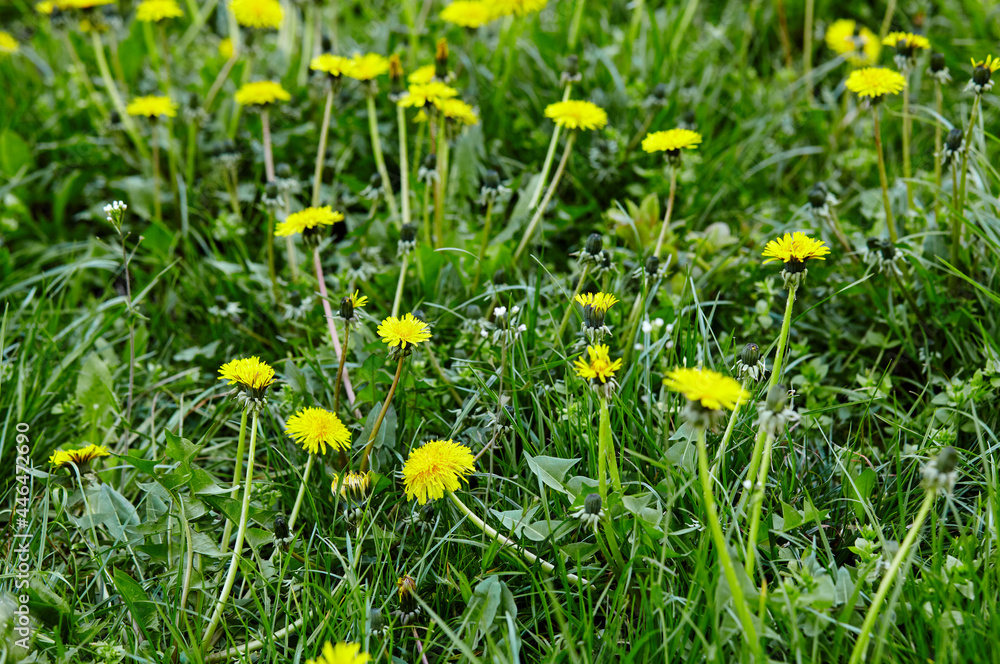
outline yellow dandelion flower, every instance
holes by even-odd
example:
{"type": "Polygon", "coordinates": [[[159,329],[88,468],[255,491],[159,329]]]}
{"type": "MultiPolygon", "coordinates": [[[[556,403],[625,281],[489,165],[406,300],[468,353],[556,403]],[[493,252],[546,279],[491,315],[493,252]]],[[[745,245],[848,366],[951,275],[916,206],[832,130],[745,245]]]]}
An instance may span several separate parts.
{"type": "Polygon", "coordinates": [[[424,107],[427,103],[436,104],[440,104],[443,100],[457,97],[458,91],[442,82],[433,80],[429,82],[421,84],[411,84],[408,89],[408,93],[399,100],[398,105],[405,108],[409,107],[420,108],[424,107]]]}
{"type": "Polygon", "coordinates": [[[348,76],[357,80],[366,81],[372,80],[387,73],[389,69],[389,59],[381,55],[372,53],[366,54],[355,53],[349,62],[349,65],[343,73],[348,76]]]}
{"type": "Polygon", "coordinates": [[[642,141],[642,147],[645,152],[650,153],[660,151],[675,152],[684,148],[693,149],[702,142],[702,136],[697,132],[685,129],[677,128],[669,130],[649,133],[642,141]]]}
{"type": "Polygon", "coordinates": [[[585,307],[589,305],[603,313],[620,301],[612,294],[607,294],[600,292],[596,293],[577,294],[574,301],[585,307]]]}
{"type": "Polygon", "coordinates": [[[389,317],[382,321],[377,329],[377,333],[390,348],[397,346],[402,350],[406,350],[407,344],[414,346],[431,338],[431,334],[426,323],[414,317],[412,313],[407,313],[401,318],[389,317]]]}
{"type": "Polygon", "coordinates": [[[577,375],[587,380],[597,379],[602,383],[606,383],[614,378],[614,374],[622,367],[623,363],[622,359],[610,360],[609,346],[601,344],[594,346],[588,346],[587,351],[589,361],[582,356],[575,360],[574,367],[577,375]]]}
{"type": "Polygon", "coordinates": [[[234,46],[231,38],[225,38],[220,41],[218,48],[218,52],[220,56],[227,60],[233,57],[234,51],[234,46]]]}
{"type": "Polygon", "coordinates": [[[72,450],[59,450],[54,452],[49,459],[49,463],[58,468],[66,465],[72,463],[78,466],[85,464],[96,458],[110,456],[110,451],[102,446],[92,444],[83,448],[72,450]]]}
{"type": "Polygon", "coordinates": [[[350,434],[337,415],[320,408],[308,407],[300,410],[287,421],[285,429],[286,433],[307,451],[311,454],[320,454],[325,455],[327,446],[337,450],[348,449],[350,440],[350,434]]]}
{"type": "Polygon", "coordinates": [[[347,296],[351,301],[354,308],[357,309],[362,308],[366,306],[369,300],[368,296],[359,296],[359,291],[355,290],[354,292],[347,296]]]}
{"type": "Polygon", "coordinates": [[[474,457],[469,449],[450,440],[436,440],[412,450],[403,468],[404,490],[409,501],[415,497],[421,506],[430,500],[442,498],[445,492],[452,492],[460,488],[460,481],[467,481],[467,476],[474,472],[474,457]]]}
{"type": "Polygon", "coordinates": [[[55,4],[54,0],[46,0],[37,3],[33,6],[37,12],[46,15],[51,15],[55,8],[55,4]]]}
{"type": "Polygon", "coordinates": [[[89,9],[100,6],[104,6],[113,4],[118,0],[55,0],[55,7],[64,11],[76,9],[89,9]]]}
{"type": "Polygon", "coordinates": [[[17,41],[10,33],[0,30],[0,55],[8,55],[17,53],[19,50],[19,45],[17,41]]]}
{"type": "Polygon", "coordinates": [[[327,641],[322,650],[322,653],[315,659],[311,659],[307,660],[306,664],[366,664],[370,661],[370,657],[367,653],[359,652],[361,647],[359,644],[341,642],[335,645],[327,641]]]}
{"type": "Polygon", "coordinates": [[[881,44],[877,36],[866,27],[857,25],[855,21],[848,19],[840,19],[832,23],[826,32],[825,39],[827,46],[836,53],[846,57],[854,66],[863,66],[877,62],[881,49],[881,44]]]}
{"type": "Polygon", "coordinates": [[[471,105],[465,102],[455,98],[435,100],[434,105],[445,117],[466,125],[478,125],[479,119],[471,105]]]}
{"type": "Polygon", "coordinates": [[[590,130],[602,128],[607,124],[607,114],[603,109],[588,101],[574,100],[568,100],[554,103],[547,106],[545,110],[545,116],[551,119],[558,125],[565,128],[590,130]]]}
{"type": "Polygon", "coordinates": [[[420,85],[430,83],[434,77],[436,69],[435,65],[432,64],[419,67],[406,78],[409,84],[420,85]]]}
{"type": "Polygon", "coordinates": [[[142,22],[158,22],[164,19],[183,17],[183,11],[175,0],[143,0],[138,6],[136,12],[136,19],[142,22]]]}
{"type": "Polygon", "coordinates": [[[906,87],[906,78],[898,72],[885,68],[875,67],[853,70],[845,83],[846,87],[853,92],[857,93],[859,97],[864,98],[879,99],[887,94],[896,94],[906,87]]]}
{"type": "Polygon", "coordinates": [[[930,49],[930,42],[925,36],[904,32],[890,32],[882,41],[882,45],[894,47],[900,47],[912,49],[930,49]]]}
{"type": "Polygon", "coordinates": [[[338,77],[346,73],[350,65],[350,61],[346,57],[329,54],[322,54],[311,59],[310,66],[311,70],[324,72],[333,77],[338,77]]]}
{"type": "MultiPolygon", "coordinates": [[[[349,496],[355,499],[359,499],[364,498],[370,487],[371,480],[370,473],[366,472],[349,471],[344,475],[342,483],[340,486],[340,495],[345,498],[349,496]]],[[[336,493],[338,484],[340,480],[339,476],[334,473],[331,485],[331,492],[336,493]]]]}
{"type": "Polygon", "coordinates": [[[246,106],[251,105],[264,105],[271,104],[277,101],[287,101],[291,99],[290,94],[284,90],[280,83],[275,81],[259,81],[245,84],[236,92],[235,99],[238,104],[246,106]]]}
{"type": "Polygon", "coordinates": [[[751,397],[738,382],[732,378],[710,370],[689,368],[678,368],[668,373],[664,381],[665,386],[674,391],[680,392],[690,401],[700,404],[702,408],[710,410],[733,409],[742,401],[751,397]]]}
{"type": "Polygon", "coordinates": [[[439,17],[444,21],[468,28],[477,28],[491,21],[496,17],[493,8],[486,2],[475,0],[456,0],[442,10],[439,17]]]}
{"type": "Polygon", "coordinates": [[[982,67],[989,70],[991,73],[1000,68],[1000,58],[993,58],[990,54],[984,59],[986,60],[976,61],[973,57],[972,62],[973,68],[982,67]]]}
{"type": "Polygon", "coordinates": [[[129,115],[136,116],[143,116],[151,118],[166,117],[176,117],[178,104],[172,101],[169,97],[163,96],[145,96],[136,98],[129,103],[126,110],[129,115]]]}
{"type": "Polygon", "coordinates": [[[278,29],[283,21],[283,10],[279,0],[232,0],[230,8],[239,25],[252,28],[267,29],[278,29]]]}
{"type": "Polygon", "coordinates": [[[532,12],[538,12],[546,6],[547,0],[492,0],[492,5],[495,17],[514,15],[522,16],[532,12]]]}
{"type": "Polygon", "coordinates": [[[273,383],[275,376],[274,369],[254,355],[252,357],[233,360],[223,365],[219,371],[221,380],[227,380],[229,385],[237,385],[251,390],[258,391],[265,389],[273,383]]]}
{"type": "Polygon", "coordinates": [[[284,221],[279,223],[275,230],[275,237],[285,237],[301,233],[322,226],[330,226],[343,220],[344,216],[341,212],[332,210],[331,205],[318,208],[310,207],[291,214],[284,221]]]}
{"type": "Polygon", "coordinates": [[[825,256],[831,253],[824,241],[812,239],[801,232],[795,232],[794,234],[788,233],[781,237],[768,242],[762,255],[768,258],[764,264],[780,260],[785,263],[802,263],[809,259],[825,260],[825,256]]]}

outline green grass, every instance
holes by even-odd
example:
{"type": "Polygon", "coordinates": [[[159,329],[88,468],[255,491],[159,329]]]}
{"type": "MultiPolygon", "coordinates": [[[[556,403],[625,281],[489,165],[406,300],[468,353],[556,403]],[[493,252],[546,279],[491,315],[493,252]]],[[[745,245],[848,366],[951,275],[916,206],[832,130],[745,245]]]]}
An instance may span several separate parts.
{"type": "MultiPolygon", "coordinates": [[[[778,662],[848,662],[879,584],[882,553],[905,539],[925,497],[922,468],[949,444],[959,452],[955,490],[936,499],[878,613],[867,649],[867,662],[991,662],[998,661],[997,450],[1000,445],[1000,233],[994,91],[982,96],[963,206],[955,210],[948,170],[939,190],[934,180],[934,130],[966,127],[975,95],[963,90],[976,60],[992,52],[1000,27],[980,3],[957,0],[896,8],[890,29],[924,31],[952,70],[939,118],[924,53],[910,78],[915,211],[906,211],[900,97],[882,103],[882,135],[902,257],[898,279],[865,263],[866,238],[887,235],[870,116],[842,86],[850,68],[822,43],[824,26],[846,16],[879,32],[884,4],[816,2],[811,101],[803,74],[804,9],[799,3],[550,1],[543,11],[469,32],[439,21],[440,2],[341,2],[319,10],[331,52],[400,53],[406,72],[433,61],[436,39],[447,36],[455,87],[481,119],[453,136],[440,249],[422,241],[427,184],[416,176],[430,148],[426,123],[408,122],[410,181],[418,243],[408,262],[401,312],[420,311],[434,335],[409,358],[374,449],[372,489],[356,521],[329,487],[349,457],[329,452],[314,463],[290,547],[274,543],[274,519],[291,513],[308,457],[283,431],[288,418],[305,406],[333,409],[337,366],[307,249],[298,237],[296,280],[282,238],[274,243],[278,284],[269,279],[261,115],[237,110],[232,96],[244,77],[280,80],[293,98],[270,113],[275,162],[288,165],[291,209],[308,206],[325,93],[322,82],[301,78],[303,21],[314,9],[288,2],[281,32],[258,32],[206,114],[188,114],[189,99],[201,104],[225,61],[217,46],[230,27],[221,6],[192,29],[191,9],[209,5],[183,0],[184,17],[165,25],[171,88],[162,88],[132,2],[122,3],[123,23],[102,36],[122,98],[167,93],[182,105],[177,118],[160,124],[163,220],[154,220],[149,122],[137,117],[143,150],[104,112],[113,109],[91,43],[74,18],[50,20],[16,0],[0,16],[21,50],[0,60],[0,382],[0,466],[3,482],[0,660],[66,662],[211,662],[226,648],[252,649],[234,661],[303,662],[318,657],[325,641],[357,643],[377,661],[559,662],[754,661],[711,534],[699,480],[694,431],[683,423],[684,399],[661,383],[674,367],[699,365],[730,375],[743,344],[755,341],[771,368],[787,299],[778,264],[761,264],[767,241],[798,229],[828,242],[828,260],[812,261],[794,306],[783,376],[802,421],[776,435],[752,577],[744,574],[751,508],[741,503],[767,384],[754,385],[712,479],[719,520],[766,658],[778,662]],[[586,346],[576,311],[562,340],[555,335],[581,271],[576,255],[592,232],[600,234],[614,269],[587,278],[583,292],[609,291],[622,300],[607,313],[611,357],[625,359],[610,405],[610,430],[625,490],[611,491],[596,533],[573,516],[598,486],[599,397],[572,370],[586,346]],[[255,354],[275,368],[278,380],[260,417],[246,543],[216,641],[202,640],[228,569],[243,495],[230,500],[241,412],[217,374],[223,362],[255,354]],[[608,111],[606,129],[580,133],[531,251],[512,264],[553,128],[544,108],[564,95],[560,75],[570,54],[578,55],[581,78],[571,93],[608,111]],[[551,574],[480,532],[446,497],[422,506],[406,500],[400,471],[411,450],[433,439],[453,439],[477,453],[495,440],[457,494],[474,514],[556,568],[551,574]],[[635,278],[653,249],[667,204],[670,177],[661,157],[628,146],[644,134],[685,123],[704,135],[703,143],[684,155],[660,277],[635,278]],[[29,587],[17,586],[17,424],[30,438],[29,587]],[[52,452],[93,444],[113,451],[81,478],[47,463],[52,452]],[[510,189],[494,204],[481,286],[473,286],[486,209],[478,199],[488,169],[510,189]],[[479,332],[502,304],[527,326],[506,351],[479,332]],[[807,203],[815,182],[828,186],[851,251],[807,203]],[[14,610],[26,591],[32,631],[28,650],[15,647],[14,610]],[[114,199],[129,204],[121,236],[101,209],[114,199]],[[193,180],[184,176],[192,120],[197,120],[193,180]],[[401,601],[396,580],[407,574],[416,580],[416,597],[401,601]],[[642,298],[637,339],[625,339],[636,296],[642,298]],[[786,67],[779,7],[785,14],[792,62],[786,67]],[[951,226],[957,217],[963,228],[955,262],[951,226]]],[[[400,275],[399,225],[362,194],[375,170],[363,87],[347,79],[336,93],[321,198],[347,216],[320,246],[333,311],[355,287],[371,300],[351,334],[347,364],[358,400],[338,413],[353,435],[349,464],[355,468],[396,369],[375,329],[390,314],[400,275]]],[[[377,105],[382,148],[398,199],[400,158],[396,118],[382,77],[377,105]]],[[[713,462],[728,414],[707,433],[713,462]]]]}

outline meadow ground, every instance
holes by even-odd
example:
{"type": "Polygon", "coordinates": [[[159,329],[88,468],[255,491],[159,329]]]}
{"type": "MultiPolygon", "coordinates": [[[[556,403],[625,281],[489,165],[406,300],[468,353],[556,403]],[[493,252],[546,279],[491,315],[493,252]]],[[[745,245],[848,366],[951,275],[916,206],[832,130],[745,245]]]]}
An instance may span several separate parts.
{"type": "Polygon", "coordinates": [[[7,0],[0,9],[0,529],[0,662],[243,662],[345,664],[372,662],[1000,662],[997,472],[1000,422],[1000,177],[995,167],[1000,14],[980,0],[857,2],[761,0],[46,0],[7,0]]]}

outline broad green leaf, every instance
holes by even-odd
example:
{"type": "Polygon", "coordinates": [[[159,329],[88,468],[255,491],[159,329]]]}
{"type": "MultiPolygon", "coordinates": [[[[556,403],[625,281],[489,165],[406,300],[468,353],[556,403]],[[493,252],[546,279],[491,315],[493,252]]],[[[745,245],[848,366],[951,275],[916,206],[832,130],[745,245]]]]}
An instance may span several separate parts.
{"type": "Polygon", "coordinates": [[[199,451],[200,447],[188,440],[180,437],[167,429],[164,430],[166,440],[165,453],[169,458],[180,462],[185,466],[189,463],[191,458],[199,451]]]}
{"type": "Polygon", "coordinates": [[[565,474],[581,459],[563,459],[555,457],[541,456],[533,457],[525,452],[525,458],[530,469],[543,483],[551,488],[564,493],[572,498],[573,494],[563,485],[565,474]]]}
{"type": "Polygon", "coordinates": [[[121,569],[114,569],[113,576],[116,589],[132,615],[134,621],[148,638],[152,638],[148,630],[156,620],[157,616],[155,606],[139,583],[121,569]]]}

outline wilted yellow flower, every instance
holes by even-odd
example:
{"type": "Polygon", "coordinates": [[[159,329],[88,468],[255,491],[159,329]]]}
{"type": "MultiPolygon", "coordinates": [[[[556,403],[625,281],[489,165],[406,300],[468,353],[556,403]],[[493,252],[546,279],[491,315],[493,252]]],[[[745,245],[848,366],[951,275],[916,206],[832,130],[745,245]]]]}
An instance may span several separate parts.
{"type": "Polygon", "coordinates": [[[545,110],[545,116],[551,119],[558,125],[565,128],[590,130],[602,128],[606,125],[608,119],[605,111],[591,102],[578,100],[570,100],[553,103],[547,106],[545,110]]]}
{"type": "Polygon", "coordinates": [[[183,11],[175,0],[143,0],[138,6],[136,12],[136,19],[142,22],[158,22],[161,20],[169,18],[175,18],[183,16],[183,11]]]}
{"type": "Polygon", "coordinates": [[[325,455],[327,446],[337,450],[348,449],[350,440],[350,434],[337,415],[321,408],[307,407],[298,412],[287,420],[285,432],[309,453],[325,455]]]}
{"type": "Polygon", "coordinates": [[[311,59],[310,65],[310,69],[324,72],[334,77],[338,77],[344,74],[350,66],[350,62],[346,57],[329,54],[322,54],[311,59]]]}
{"type": "Polygon", "coordinates": [[[793,234],[787,233],[783,236],[772,240],[768,242],[762,255],[769,258],[763,262],[765,264],[779,260],[785,263],[802,263],[809,259],[825,260],[825,256],[831,253],[824,241],[812,239],[800,231],[793,234]]]}
{"type": "Polygon", "coordinates": [[[232,0],[230,8],[239,25],[252,28],[271,29],[279,28],[283,19],[283,10],[278,0],[232,0]]]}
{"type": "Polygon", "coordinates": [[[659,131],[648,134],[642,141],[642,147],[645,152],[650,153],[659,151],[676,152],[683,148],[693,149],[702,142],[702,136],[697,132],[685,129],[676,128],[665,131],[659,131]]]}
{"type": "Polygon", "coordinates": [[[300,211],[290,214],[285,221],[279,223],[275,230],[275,236],[284,237],[293,235],[322,226],[329,226],[344,220],[344,215],[338,211],[333,211],[331,205],[318,208],[314,207],[306,208],[300,211]]]}
{"type": "Polygon", "coordinates": [[[862,66],[877,62],[881,49],[881,45],[877,36],[865,26],[858,27],[855,21],[848,19],[841,19],[832,23],[827,30],[825,39],[828,47],[839,55],[844,55],[854,66],[862,66]]]}
{"type": "Polygon", "coordinates": [[[574,363],[574,368],[577,375],[587,380],[597,379],[602,384],[614,379],[614,373],[624,365],[622,359],[610,360],[609,346],[601,344],[594,346],[588,346],[587,353],[589,360],[585,360],[583,356],[576,359],[574,363]]]}
{"type": "Polygon", "coordinates": [[[487,2],[476,0],[456,0],[442,10],[440,16],[442,20],[467,28],[477,28],[487,23],[496,17],[494,10],[487,2]]]}
{"type": "Polygon", "coordinates": [[[359,644],[349,643],[338,643],[335,645],[327,641],[323,647],[322,654],[315,659],[307,660],[306,664],[367,664],[370,660],[370,656],[366,653],[359,652],[361,647],[359,644]]]}
{"type": "Polygon", "coordinates": [[[103,457],[110,456],[110,452],[105,447],[93,444],[83,448],[74,450],[57,450],[49,457],[49,463],[57,468],[72,463],[79,466],[99,457],[103,457]]]}
{"type": "Polygon", "coordinates": [[[259,81],[245,84],[236,92],[235,97],[236,102],[241,105],[259,105],[261,106],[273,103],[277,101],[288,101],[291,97],[289,93],[283,89],[280,83],[273,81],[259,81]]]}
{"type": "Polygon", "coordinates": [[[161,96],[145,96],[136,98],[129,103],[126,110],[129,115],[136,116],[143,116],[151,118],[166,117],[176,117],[178,104],[172,101],[169,97],[161,96]]]}
{"type": "Polygon", "coordinates": [[[877,100],[888,94],[896,94],[906,87],[906,78],[898,72],[886,68],[876,67],[870,67],[852,71],[845,84],[848,90],[857,93],[859,97],[877,100]]]}
{"type": "Polygon", "coordinates": [[[404,489],[408,500],[416,499],[421,504],[425,504],[428,500],[442,498],[445,492],[452,492],[460,488],[460,481],[467,481],[467,476],[474,472],[474,457],[469,449],[450,440],[439,440],[429,442],[411,452],[403,468],[404,489]]]}
{"type": "Polygon", "coordinates": [[[358,290],[355,290],[354,292],[347,296],[350,299],[353,306],[356,309],[362,308],[366,306],[369,300],[368,296],[360,296],[358,290]]]}
{"type": "Polygon", "coordinates": [[[473,125],[478,124],[479,119],[474,110],[470,105],[465,102],[455,98],[437,100],[434,105],[445,117],[467,125],[473,125]]]}
{"type": "Polygon", "coordinates": [[[678,368],[668,373],[663,383],[670,389],[681,393],[690,401],[700,405],[704,409],[710,410],[733,409],[742,401],[751,397],[738,382],[732,378],[710,370],[689,368],[678,368]]]}
{"type": "Polygon", "coordinates": [[[377,333],[390,348],[398,346],[402,350],[406,350],[407,344],[414,346],[431,338],[427,324],[413,316],[412,312],[408,313],[401,318],[391,317],[384,319],[377,329],[377,333]]]}
{"type": "Polygon", "coordinates": [[[356,500],[364,498],[368,491],[371,483],[370,472],[365,472],[349,471],[344,475],[342,484],[338,475],[334,473],[331,485],[331,491],[335,494],[340,483],[340,495],[343,497],[350,497],[356,500]]]}
{"type": "Polygon", "coordinates": [[[444,100],[457,97],[458,91],[442,82],[433,80],[423,84],[413,84],[409,86],[407,94],[401,98],[398,104],[404,108],[409,107],[421,108],[428,103],[437,104],[444,100]]]}
{"type": "Polygon", "coordinates": [[[15,38],[8,32],[0,30],[0,55],[8,55],[17,53],[19,49],[19,45],[15,38]]]}
{"type": "Polygon", "coordinates": [[[366,81],[372,80],[387,73],[389,69],[389,62],[388,58],[378,54],[371,53],[362,55],[356,52],[349,62],[349,66],[342,72],[346,75],[357,80],[366,81]]]}
{"type": "Polygon", "coordinates": [[[1000,58],[993,58],[990,54],[984,60],[978,61],[973,58],[971,60],[973,68],[982,67],[989,70],[991,73],[1000,68],[1000,58]]]}
{"type": "Polygon", "coordinates": [[[608,294],[601,292],[596,293],[577,294],[574,301],[585,307],[589,305],[603,313],[620,301],[612,294],[608,294]]]}

